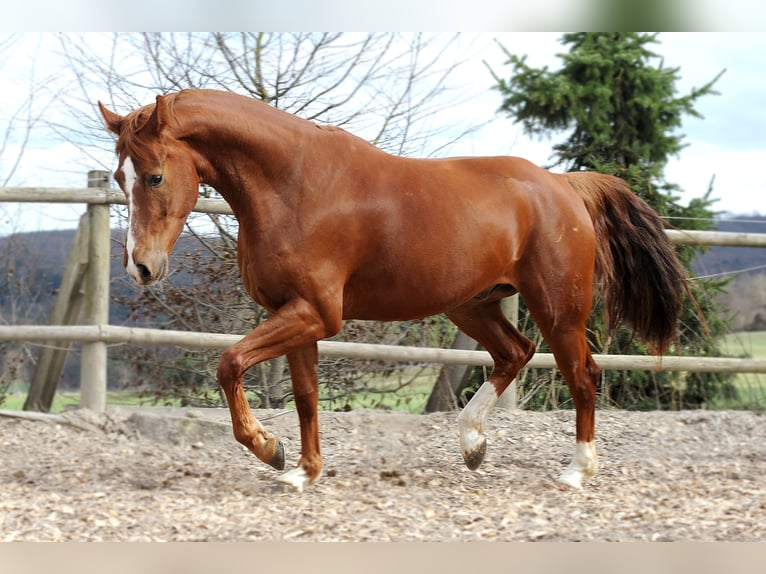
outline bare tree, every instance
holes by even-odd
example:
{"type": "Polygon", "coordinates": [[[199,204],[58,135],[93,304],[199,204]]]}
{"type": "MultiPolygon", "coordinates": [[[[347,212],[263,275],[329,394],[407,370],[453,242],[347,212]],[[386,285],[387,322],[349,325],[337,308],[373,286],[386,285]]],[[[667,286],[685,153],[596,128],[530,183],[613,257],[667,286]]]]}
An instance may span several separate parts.
{"type": "Polygon", "coordinates": [[[152,101],[156,94],[187,88],[211,88],[228,90],[250,96],[307,119],[345,127],[391,153],[429,155],[439,151],[428,147],[436,134],[452,133],[454,139],[477,127],[433,123],[434,116],[474,94],[455,84],[455,73],[465,62],[466,45],[459,36],[388,33],[366,34],[330,33],[242,33],[159,33],[99,35],[60,35],[62,50],[78,89],[67,93],[64,104],[78,125],[59,126],[61,135],[84,146],[89,141],[112,141],[102,128],[94,100],[99,97],[118,109],[131,109],[152,101]]]}
{"type": "MultiPolygon", "coordinates": [[[[2,133],[0,137],[0,184],[7,185],[18,167],[19,161],[28,142],[31,129],[30,122],[20,126],[22,121],[30,112],[30,102],[26,102],[20,108],[7,112],[0,109],[0,129],[2,133]],[[20,140],[18,146],[15,150],[11,150],[12,145],[16,139],[20,140]]],[[[0,36],[0,69],[13,58],[13,51],[18,39],[18,35],[0,36]]]]}
{"type": "MultiPolygon", "coordinates": [[[[50,297],[50,279],[40,261],[40,252],[30,248],[27,237],[19,233],[19,223],[15,215],[7,209],[7,204],[0,204],[0,242],[0,324],[17,324],[43,322],[42,318],[47,314],[50,297]]],[[[30,146],[36,131],[43,124],[42,119],[53,96],[51,77],[37,77],[36,57],[26,64],[24,79],[14,78],[27,95],[7,108],[0,108],[0,186],[7,186],[17,177],[22,159],[30,146]]],[[[29,379],[28,373],[37,359],[30,344],[4,343],[0,345],[0,405],[7,391],[29,379]]],[[[21,34],[0,34],[0,71],[17,60],[24,38],[21,34]]],[[[4,89],[9,87],[7,82],[4,89]]]]}
{"type": "MultiPolygon", "coordinates": [[[[154,100],[156,94],[187,88],[211,88],[235,91],[310,120],[344,127],[387,151],[402,155],[437,155],[442,144],[432,143],[455,140],[478,126],[463,126],[435,119],[462,98],[470,98],[463,85],[455,85],[455,73],[466,60],[467,44],[460,36],[388,33],[242,33],[163,33],[60,36],[61,50],[68,62],[74,86],[61,100],[78,126],[60,124],[52,126],[63,137],[89,150],[94,157],[113,146],[94,107],[97,98],[124,112],[154,100]]],[[[231,218],[216,216],[209,219],[190,218],[190,231],[198,240],[194,251],[178,265],[178,272],[163,288],[132,296],[151,316],[152,321],[163,320],[167,326],[195,330],[245,332],[264,318],[264,312],[249,300],[235,275],[236,222],[231,218]],[[190,281],[191,267],[198,281],[190,281]]],[[[390,343],[413,342],[443,345],[454,336],[454,328],[439,318],[403,324],[356,323],[345,328],[351,339],[390,343]]],[[[345,361],[324,361],[321,369],[328,395],[339,404],[351,392],[359,391],[361,379],[374,380],[374,372],[391,373],[392,366],[345,361]]],[[[288,396],[283,362],[275,361],[253,370],[253,399],[263,406],[279,406],[288,396]]],[[[153,355],[138,361],[148,369],[169,364],[153,355]]],[[[213,362],[186,354],[177,362],[213,362]]],[[[214,190],[204,188],[202,194],[215,194],[214,190]]],[[[140,307],[134,304],[135,317],[140,307]]]]}
{"type": "MultiPolygon", "coordinates": [[[[56,97],[54,77],[38,74],[37,60],[39,48],[32,53],[32,62],[26,62],[24,67],[27,77],[19,81],[23,82],[26,95],[21,101],[6,109],[0,109],[0,185],[7,186],[17,173],[23,156],[29,147],[36,130],[40,130],[44,124],[43,118],[50,108],[51,103],[56,97]]],[[[20,34],[0,35],[0,71],[18,59],[20,45],[25,38],[20,34]]]]}

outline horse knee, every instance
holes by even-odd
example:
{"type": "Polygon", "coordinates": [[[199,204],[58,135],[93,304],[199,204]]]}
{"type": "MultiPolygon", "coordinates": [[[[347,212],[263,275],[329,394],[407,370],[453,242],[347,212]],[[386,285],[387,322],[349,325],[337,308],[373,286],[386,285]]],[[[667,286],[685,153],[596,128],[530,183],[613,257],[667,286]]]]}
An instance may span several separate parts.
{"type": "Polygon", "coordinates": [[[244,366],[241,354],[228,348],[227,350],[222,353],[216,375],[219,384],[225,388],[241,378],[244,373],[244,366]]]}

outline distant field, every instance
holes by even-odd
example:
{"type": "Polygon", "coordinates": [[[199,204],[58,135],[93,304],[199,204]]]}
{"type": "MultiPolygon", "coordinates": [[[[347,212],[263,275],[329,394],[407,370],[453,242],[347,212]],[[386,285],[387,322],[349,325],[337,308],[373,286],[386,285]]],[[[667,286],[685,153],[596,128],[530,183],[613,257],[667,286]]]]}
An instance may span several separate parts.
{"type": "MultiPolygon", "coordinates": [[[[50,412],[55,413],[64,411],[67,407],[80,405],[80,396],[79,391],[64,391],[55,393],[50,412]]],[[[109,391],[107,394],[107,403],[110,405],[134,405],[151,404],[148,400],[139,398],[133,393],[129,391],[109,391]]],[[[0,404],[0,409],[11,410],[22,410],[26,397],[26,393],[21,394],[12,394],[7,396],[2,404],[0,404]]]]}
{"type": "MultiPolygon", "coordinates": [[[[398,371],[396,375],[374,378],[368,381],[368,390],[361,390],[350,397],[339,397],[334,399],[328,396],[325,388],[320,395],[320,410],[353,409],[374,409],[397,410],[415,413],[422,413],[437,375],[437,369],[429,367],[420,367],[398,371]]],[[[150,399],[137,396],[134,392],[127,390],[107,392],[107,404],[135,406],[153,404],[150,399]]],[[[56,413],[64,411],[68,407],[79,405],[80,398],[79,391],[63,391],[55,393],[51,412],[56,413]]],[[[26,397],[26,390],[7,396],[0,406],[0,409],[13,410],[22,410],[26,397]]],[[[285,408],[294,408],[294,403],[290,400],[285,408]]]]}

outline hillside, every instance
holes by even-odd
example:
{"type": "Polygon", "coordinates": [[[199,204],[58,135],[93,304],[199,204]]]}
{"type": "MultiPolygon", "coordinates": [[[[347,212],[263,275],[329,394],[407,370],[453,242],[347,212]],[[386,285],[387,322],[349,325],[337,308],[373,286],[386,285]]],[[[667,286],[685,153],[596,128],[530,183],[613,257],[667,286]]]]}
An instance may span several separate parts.
{"type": "MultiPolygon", "coordinates": [[[[45,316],[52,307],[65,270],[65,265],[75,237],[75,230],[56,230],[39,232],[14,234],[10,236],[0,237],[0,272],[3,276],[0,280],[0,319],[9,323],[15,312],[9,307],[14,304],[18,310],[18,301],[13,302],[14,292],[27,300],[27,304],[34,300],[35,306],[45,316]]],[[[123,237],[122,232],[113,231],[111,246],[111,263],[110,270],[112,295],[123,294],[139,289],[128,280],[122,264],[123,237]]],[[[196,250],[200,246],[195,237],[184,235],[179,241],[174,252],[176,258],[182,253],[196,250]]],[[[111,323],[123,324],[128,320],[126,310],[113,303],[110,308],[111,323]]],[[[189,279],[177,273],[173,280],[182,282],[189,279]]]]}

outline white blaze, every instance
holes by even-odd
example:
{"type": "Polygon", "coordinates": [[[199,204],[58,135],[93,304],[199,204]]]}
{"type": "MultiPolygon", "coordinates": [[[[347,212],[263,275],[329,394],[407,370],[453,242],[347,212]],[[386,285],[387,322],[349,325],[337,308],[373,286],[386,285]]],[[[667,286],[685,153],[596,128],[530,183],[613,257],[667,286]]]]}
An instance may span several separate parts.
{"type": "Polygon", "coordinates": [[[131,276],[136,276],[137,271],[133,257],[133,253],[135,246],[135,237],[132,224],[132,217],[134,213],[133,193],[133,189],[136,179],[136,174],[134,165],[130,157],[126,156],[121,167],[125,178],[124,191],[127,197],[128,205],[128,213],[127,232],[126,247],[128,258],[128,263],[126,269],[131,276]]]}

